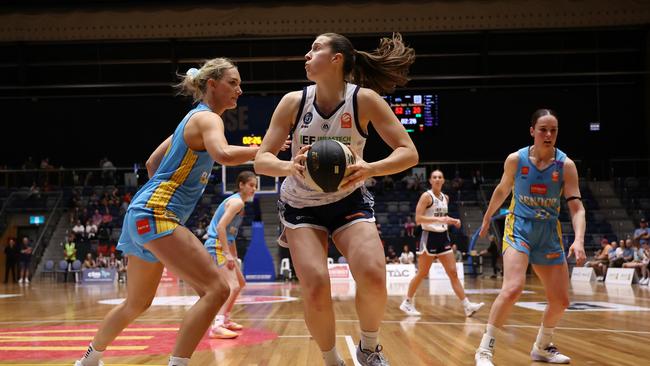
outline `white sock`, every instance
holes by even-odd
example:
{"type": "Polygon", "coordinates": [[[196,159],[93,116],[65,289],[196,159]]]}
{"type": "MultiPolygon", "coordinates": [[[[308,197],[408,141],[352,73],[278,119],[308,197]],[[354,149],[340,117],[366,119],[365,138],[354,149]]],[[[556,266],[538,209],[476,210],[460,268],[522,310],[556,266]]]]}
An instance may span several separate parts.
{"type": "Polygon", "coordinates": [[[461,301],[463,306],[466,307],[470,305],[471,304],[467,297],[466,297],[461,301]]]}
{"type": "Polygon", "coordinates": [[[82,356],[81,362],[83,366],[97,366],[99,362],[101,359],[103,352],[100,352],[94,349],[93,345],[90,343],[87,351],[83,357],[82,356]]]}
{"type": "Polygon", "coordinates": [[[217,315],[214,320],[213,325],[213,327],[217,327],[222,326],[225,324],[225,315],[217,315]]]}
{"type": "Polygon", "coordinates": [[[183,358],[179,357],[171,356],[169,360],[168,366],[188,366],[189,364],[190,359],[188,358],[183,358]]]}
{"type": "Polygon", "coordinates": [[[536,344],[538,348],[543,349],[545,348],[551,343],[554,330],[554,328],[548,328],[541,325],[536,339],[536,344]]]}
{"type": "Polygon", "coordinates": [[[361,330],[361,348],[364,350],[368,350],[372,352],[374,352],[378,344],[378,339],[379,331],[371,332],[361,330]]]}
{"type": "Polygon", "coordinates": [[[226,312],[228,313],[224,313],[223,318],[223,324],[227,324],[230,320],[230,312],[226,312]]]}
{"type": "Polygon", "coordinates": [[[406,297],[405,300],[410,303],[413,303],[413,297],[406,297]]]}
{"type": "Polygon", "coordinates": [[[490,350],[488,351],[494,352],[495,340],[496,327],[490,324],[487,324],[486,330],[482,338],[480,346],[481,349],[490,350]]]}
{"type": "Polygon", "coordinates": [[[322,352],[323,358],[326,365],[327,366],[338,366],[342,361],[342,359],[338,352],[336,348],[336,346],[334,346],[331,350],[322,352]]]}

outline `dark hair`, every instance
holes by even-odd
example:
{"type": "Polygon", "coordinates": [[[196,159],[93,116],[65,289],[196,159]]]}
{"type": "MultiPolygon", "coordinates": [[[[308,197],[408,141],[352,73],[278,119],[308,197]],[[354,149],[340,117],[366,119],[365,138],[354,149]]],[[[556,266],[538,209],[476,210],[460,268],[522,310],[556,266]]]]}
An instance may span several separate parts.
{"type": "Polygon", "coordinates": [[[439,169],[435,169],[433,170],[432,170],[429,176],[431,179],[431,177],[433,174],[434,173],[437,171],[438,172],[440,172],[443,177],[444,180],[444,173],[439,169]]]}
{"type": "Polygon", "coordinates": [[[239,173],[236,179],[236,190],[239,190],[239,187],[241,183],[245,183],[252,178],[255,178],[256,176],[254,172],[246,170],[239,173]]]}
{"type": "Polygon", "coordinates": [[[556,118],[557,120],[557,116],[555,112],[556,111],[554,111],[550,109],[537,109],[533,114],[531,118],[531,127],[533,127],[534,128],[539,118],[543,117],[544,116],[550,115],[556,118]]]}
{"type": "Polygon", "coordinates": [[[333,52],[342,54],[344,59],[343,66],[344,79],[349,79],[358,85],[372,89],[380,94],[390,93],[394,91],[395,87],[404,85],[409,81],[407,77],[410,65],[415,61],[415,52],[412,48],[405,46],[399,33],[394,33],[392,38],[382,38],[378,48],[372,53],[355,50],[348,38],[336,33],[325,33],[320,35],[329,38],[329,45],[333,52]]]}

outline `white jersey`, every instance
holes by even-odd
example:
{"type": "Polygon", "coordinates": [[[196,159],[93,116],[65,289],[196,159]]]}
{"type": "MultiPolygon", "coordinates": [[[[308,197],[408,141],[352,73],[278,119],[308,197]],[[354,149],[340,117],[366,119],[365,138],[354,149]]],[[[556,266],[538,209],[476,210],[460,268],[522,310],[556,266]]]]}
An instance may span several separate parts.
{"type": "MultiPolygon", "coordinates": [[[[316,99],[316,84],[304,88],[298,115],[293,127],[291,140],[292,158],[296,156],[298,152],[303,146],[311,144],[319,140],[328,139],[336,140],[348,146],[358,157],[363,158],[363,152],[367,136],[361,129],[358,117],[357,94],[360,88],[356,85],[347,83],[346,87],[345,100],[328,116],[319,111],[315,103],[316,99]]],[[[281,200],[293,207],[298,208],[320,206],[339,201],[361,186],[363,182],[356,186],[348,189],[329,193],[316,191],[307,186],[304,180],[289,175],[284,181],[281,187],[281,200]]]]}
{"type": "MultiPolygon", "coordinates": [[[[430,217],[440,217],[447,216],[448,212],[448,200],[446,195],[442,193],[440,197],[436,197],[432,190],[425,191],[430,195],[432,199],[432,203],[425,211],[425,216],[430,217]]],[[[448,230],[448,225],[440,223],[431,223],[429,224],[422,224],[422,229],[427,231],[440,232],[444,232],[448,230]]]]}

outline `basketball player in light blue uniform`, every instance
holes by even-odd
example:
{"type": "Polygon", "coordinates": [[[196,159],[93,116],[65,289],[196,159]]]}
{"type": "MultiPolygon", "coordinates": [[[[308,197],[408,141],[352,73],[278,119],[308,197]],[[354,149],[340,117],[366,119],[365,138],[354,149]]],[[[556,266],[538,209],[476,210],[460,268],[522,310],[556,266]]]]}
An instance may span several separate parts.
{"type": "Polygon", "coordinates": [[[237,192],[227,198],[218,206],[208,227],[208,238],[205,242],[205,246],[228,284],[230,288],[230,295],[227,301],[220,309],[211,328],[209,335],[211,338],[230,339],[237,337],[239,333],[233,332],[244,328],[229,318],[231,310],[239,294],[246,283],[237,262],[237,252],[235,240],[244,217],[244,203],[252,200],[257,188],[257,177],[252,171],[243,171],[237,175],[235,183],[237,187],[237,192]]]}
{"type": "Polygon", "coordinates": [[[512,191],[512,199],[506,219],[503,244],[504,279],[502,288],[491,309],[486,330],[475,356],[476,366],[493,366],[493,357],[496,329],[502,327],[524,288],[528,263],[532,263],[533,269],[543,284],[548,302],[537,338],[530,353],[532,360],[551,363],[570,363],[570,358],[560,353],[552,341],[553,331],[569,304],[568,287],[569,277],[559,220],[560,200],[563,194],[567,201],[576,238],[569,249],[569,256],[575,254],[577,265],[581,266],[585,259],[584,244],[585,222],[585,211],[581,201],[576,164],[555,146],[558,132],[558,121],[553,110],[541,109],[535,112],[531,119],[530,135],[534,138],[533,146],[523,148],[509,155],[504,164],[504,173],[493,194],[483,220],[480,234],[483,238],[488,232],[492,216],[512,191]]]}
{"type": "Polygon", "coordinates": [[[165,266],[195,289],[200,296],[199,300],[187,313],[180,328],[168,366],[187,366],[192,353],[205,333],[217,311],[227,299],[229,293],[227,284],[213,264],[202,244],[184,225],[202,194],[215,160],[221,164],[236,165],[252,159],[258,149],[228,145],[224,132],[224,125],[220,116],[225,110],[235,108],[242,92],[240,86],[241,80],[237,69],[228,59],[218,58],[207,61],[199,70],[191,69],[179,85],[181,93],[193,96],[198,106],[190,111],[177,127],[173,135],[168,138],[153,152],[146,164],[150,180],[136,193],[125,215],[122,233],[117,248],[129,255],[127,297],[125,301],[111,310],[103,320],[84,357],[76,362],[74,366],[94,366],[103,365],[101,358],[104,350],[132,321],[151,305],[165,266]]]}

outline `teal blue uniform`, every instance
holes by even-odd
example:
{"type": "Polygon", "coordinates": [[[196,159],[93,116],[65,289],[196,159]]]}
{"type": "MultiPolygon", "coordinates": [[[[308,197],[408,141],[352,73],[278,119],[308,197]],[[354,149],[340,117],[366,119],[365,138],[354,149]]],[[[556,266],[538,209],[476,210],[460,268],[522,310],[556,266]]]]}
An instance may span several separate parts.
{"type": "MultiPolygon", "coordinates": [[[[215,260],[218,266],[222,266],[226,261],[223,251],[222,245],[224,241],[219,239],[217,228],[219,222],[224,215],[227,202],[233,199],[241,199],[240,193],[235,193],[223,201],[218,207],[214,214],[207,231],[208,235],[208,238],[205,242],[205,247],[215,260]]],[[[227,234],[226,243],[233,242],[236,240],[239,228],[243,220],[244,213],[244,209],[242,208],[227,226],[226,229],[227,234]]]]}
{"type": "Polygon", "coordinates": [[[558,149],[555,150],[555,161],[541,172],[529,159],[530,146],[518,150],[519,160],[514,182],[513,193],[508,215],[506,216],[503,245],[503,251],[510,247],[529,256],[531,264],[552,265],[564,263],[565,259],[560,223],[558,219],[560,208],[560,201],[563,190],[564,164],[567,155],[558,149]]]}
{"type": "Polygon", "coordinates": [[[122,232],[116,248],[126,254],[133,255],[150,262],[159,261],[151,252],[144,248],[144,244],[158,238],[171,234],[178,225],[184,225],[204,191],[214,163],[207,151],[193,151],[185,143],[183,133],[185,127],[191,116],[198,112],[211,110],[207,105],[200,103],[186,115],[177,127],[173,135],[171,143],[154,175],[136,194],[131,201],[124,219],[122,232]]]}

